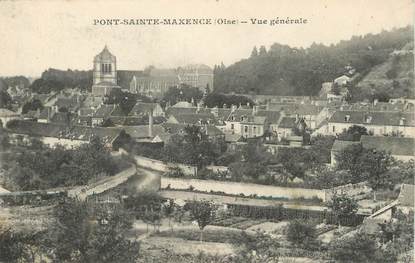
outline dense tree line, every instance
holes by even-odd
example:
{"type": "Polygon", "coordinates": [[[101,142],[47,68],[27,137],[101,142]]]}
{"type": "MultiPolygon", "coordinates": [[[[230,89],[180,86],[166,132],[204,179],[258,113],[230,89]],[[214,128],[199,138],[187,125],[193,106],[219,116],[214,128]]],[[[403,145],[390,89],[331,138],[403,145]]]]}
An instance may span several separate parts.
{"type": "Polygon", "coordinates": [[[53,91],[58,91],[62,90],[66,88],[78,88],[85,91],[90,91],[92,84],[92,71],[84,71],[72,70],[68,69],[67,71],[50,68],[42,73],[41,78],[37,79],[31,84],[29,88],[34,92],[38,93],[47,94],[53,91]]]}
{"type": "Polygon", "coordinates": [[[11,86],[13,87],[18,86],[21,88],[26,89],[30,86],[30,82],[29,79],[23,76],[14,76],[10,77],[5,77],[1,79],[8,85],[6,86],[11,86]]]}
{"type": "Polygon", "coordinates": [[[211,93],[204,98],[204,103],[206,106],[211,108],[216,107],[222,108],[226,105],[228,108],[232,105],[245,105],[250,104],[251,106],[254,105],[253,101],[245,96],[237,95],[229,95],[217,93],[211,93]]]}
{"type": "Polygon", "coordinates": [[[330,81],[347,72],[348,65],[364,76],[374,66],[386,61],[393,50],[401,48],[413,38],[412,27],[408,27],[389,31],[384,31],[378,34],[368,34],[364,36],[355,36],[346,41],[342,41],[335,45],[327,46],[315,43],[306,49],[300,48],[294,48],[276,43],[267,50],[262,46],[258,52],[255,47],[250,57],[227,67],[222,65],[214,67],[214,86],[216,91],[227,93],[231,92],[242,93],[270,94],[281,95],[317,95],[323,82],[330,81]]]}
{"type": "Polygon", "coordinates": [[[178,102],[183,101],[192,102],[197,103],[203,96],[203,92],[197,88],[195,87],[189,87],[191,86],[184,84],[182,84],[178,87],[170,87],[164,95],[160,102],[162,106],[167,106],[165,105],[170,104],[172,106],[178,102]]]}

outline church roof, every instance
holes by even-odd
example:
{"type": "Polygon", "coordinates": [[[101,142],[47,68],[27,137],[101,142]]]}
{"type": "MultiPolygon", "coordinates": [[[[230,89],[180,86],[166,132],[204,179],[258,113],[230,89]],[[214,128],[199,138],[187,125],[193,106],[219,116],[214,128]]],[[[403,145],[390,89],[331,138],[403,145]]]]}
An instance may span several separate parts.
{"type": "Polygon", "coordinates": [[[102,61],[102,60],[106,61],[110,60],[115,61],[116,59],[116,57],[112,54],[110,52],[107,47],[106,45],[103,50],[97,55],[95,56],[94,61],[102,61]]]}

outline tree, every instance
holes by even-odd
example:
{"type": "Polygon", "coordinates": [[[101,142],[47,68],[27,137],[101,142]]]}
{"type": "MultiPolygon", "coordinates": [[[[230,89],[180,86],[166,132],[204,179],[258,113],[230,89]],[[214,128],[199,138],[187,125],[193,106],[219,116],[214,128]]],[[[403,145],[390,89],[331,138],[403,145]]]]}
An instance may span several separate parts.
{"type": "Polygon", "coordinates": [[[162,104],[165,104],[164,105],[168,102],[172,105],[173,105],[180,101],[185,101],[189,102],[193,99],[195,101],[199,101],[203,96],[203,92],[196,87],[189,87],[191,86],[184,84],[182,84],[178,87],[170,87],[164,95],[162,99],[162,104]]]}
{"type": "Polygon", "coordinates": [[[171,224],[171,218],[174,212],[175,212],[175,208],[176,206],[173,199],[169,199],[168,201],[163,203],[163,208],[164,214],[168,217],[169,221],[169,227],[170,225],[173,232],[173,226],[171,224]]]}
{"type": "Polygon", "coordinates": [[[363,126],[355,125],[353,125],[350,127],[345,131],[338,135],[338,139],[340,140],[349,141],[360,141],[360,137],[363,135],[368,135],[367,129],[363,126]]]}
{"type": "Polygon", "coordinates": [[[376,191],[379,189],[390,187],[390,176],[387,172],[391,166],[394,161],[393,157],[389,154],[383,151],[372,150],[365,154],[363,159],[366,164],[369,164],[368,171],[369,175],[368,182],[370,186],[373,190],[374,195],[374,199],[376,202],[376,191]]]}
{"type": "Polygon", "coordinates": [[[6,230],[1,233],[0,234],[0,261],[3,262],[9,262],[11,263],[18,262],[19,259],[23,258],[25,253],[24,248],[24,244],[21,239],[20,235],[14,233],[10,230],[6,230]]]}
{"type": "MultiPolygon", "coordinates": [[[[355,145],[351,145],[342,150],[336,158],[337,160],[337,170],[346,170],[350,172],[353,177],[352,183],[361,182],[367,180],[374,180],[384,173],[388,171],[394,161],[390,154],[383,151],[378,151],[374,149],[366,149],[360,144],[355,145]]],[[[375,188],[378,186],[374,184],[375,188]]],[[[379,181],[383,183],[383,180],[379,181]]]]}
{"type": "Polygon", "coordinates": [[[257,57],[258,55],[258,51],[256,47],[257,46],[255,46],[252,51],[251,53],[251,57],[257,57]]]}
{"type": "Polygon", "coordinates": [[[131,228],[132,222],[127,213],[122,209],[117,208],[109,210],[106,208],[100,208],[96,214],[94,215],[97,221],[97,223],[92,229],[91,233],[88,238],[88,249],[86,252],[88,260],[87,262],[120,263],[135,263],[139,255],[139,242],[128,240],[125,235],[126,231],[131,228]]]}
{"type": "Polygon", "coordinates": [[[267,54],[266,47],[262,45],[261,44],[259,51],[259,56],[266,56],[267,54]]]}
{"type": "Polygon", "coordinates": [[[310,248],[315,247],[316,243],[317,239],[316,241],[317,236],[315,226],[307,222],[305,222],[298,220],[291,220],[286,231],[287,240],[293,243],[294,245],[305,248],[310,248]]]}
{"type": "Polygon", "coordinates": [[[237,247],[237,254],[234,262],[243,263],[250,263],[273,262],[279,262],[279,251],[280,245],[277,239],[272,237],[266,233],[258,231],[253,234],[248,234],[244,231],[241,235],[240,239],[236,241],[237,247]]]}
{"type": "Polygon", "coordinates": [[[216,209],[217,209],[215,205],[211,202],[207,201],[191,201],[186,203],[186,206],[190,213],[193,219],[197,221],[200,231],[200,240],[202,243],[203,239],[203,229],[213,221],[215,217],[216,209]]]}
{"type": "Polygon", "coordinates": [[[37,99],[34,99],[24,104],[22,108],[22,114],[25,114],[30,111],[42,110],[43,108],[42,102],[41,101],[37,99]]]}
{"type": "Polygon", "coordinates": [[[341,225],[342,220],[355,215],[358,210],[358,206],[357,201],[343,193],[341,194],[334,193],[334,194],[331,199],[328,203],[327,205],[334,213],[337,219],[339,226],[341,225]]]}
{"type": "Polygon", "coordinates": [[[166,200],[156,192],[152,191],[141,191],[134,194],[130,194],[124,201],[124,206],[127,210],[132,211],[136,213],[137,218],[139,218],[147,212],[150,211],[161,211],[162,203],[166,200]]]}
{"type": "Polygon", "coordinates": [[[6,90],[0,89],[0,108],[4,108],[11,109],[12,99],[9,94],[6,90]]]}
{"type": "Polygon", "coordinates": [[[131,262],[135,262],[138,256],[138,252],[139,247],[137,242],[128,240],[125,235],[126,231],[131,228],[132,223],[131,219],[128,215],[122,208],[116,207],[111,208],[94,204],[90,204],[74,200],[66,200],[55,207],[55,216],[57,220],[57,226],[51,230],[51,236],[54,246],[54,262],[85,262],[89,263],[98,262],[131,262]]]}
{"type": "Polygon", "coordinates": [[[378,244],[373,237],[368,235],[363,232],[358,232],[356,234],[342,238],[336,239],[329,244],[329,249],[331,257],[337,261],[335,262],[354,262],[358,263],[379,262],[393,262],[397,259],[390,261],[390,254],[387,249],[383,250],[378,244]]]}
{"type": "Polygon", "coordinates": [[[55,257],[57,262],[64,262],[85,261],[87,256],[88,237],[91,231],[91,226],[88,221],[88,211],[86,203],[72,200],[67,200],[55,206],[54,215],[56,219],[57,225],[52,231],[52,238],[55,250],[55,257]]]}

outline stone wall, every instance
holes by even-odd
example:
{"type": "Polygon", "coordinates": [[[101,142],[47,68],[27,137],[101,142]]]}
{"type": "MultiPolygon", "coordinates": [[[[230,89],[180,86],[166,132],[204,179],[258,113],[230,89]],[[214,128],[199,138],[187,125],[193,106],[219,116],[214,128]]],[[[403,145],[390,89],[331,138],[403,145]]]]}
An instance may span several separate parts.
{"type": "Polygon", "coordinates": [[[302,198],[309,199],[314,198],[318,198],[326,202],[326,194],[325,190],[281,187],[248,183],[233,182],[225,181],[190,179],[175,178],[161,177],[161,188],[164,189],[169,187],[172,189],[178,189],[183,190],[191,188],[195,190],[207,192],[213,191],[216,192],[222,192],[226,194],[235,195],[245,194],[245,196],[254,195],[266,197],[285,198],[289,199],[302,198]]]}

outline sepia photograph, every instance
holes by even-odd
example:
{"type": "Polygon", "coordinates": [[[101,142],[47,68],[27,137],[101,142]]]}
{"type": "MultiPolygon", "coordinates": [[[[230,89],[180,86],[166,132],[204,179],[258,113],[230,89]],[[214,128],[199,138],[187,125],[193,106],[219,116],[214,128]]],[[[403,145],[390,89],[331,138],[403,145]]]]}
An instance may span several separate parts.
{"type": "Polygon", "coordinates": [[[414,0],[193,0],[55,0],[0,0],[0,263],[414,263],[415,158],[414,0]]]}

